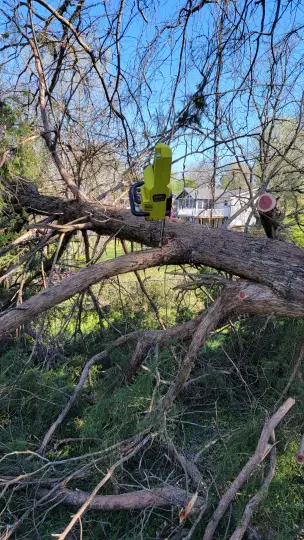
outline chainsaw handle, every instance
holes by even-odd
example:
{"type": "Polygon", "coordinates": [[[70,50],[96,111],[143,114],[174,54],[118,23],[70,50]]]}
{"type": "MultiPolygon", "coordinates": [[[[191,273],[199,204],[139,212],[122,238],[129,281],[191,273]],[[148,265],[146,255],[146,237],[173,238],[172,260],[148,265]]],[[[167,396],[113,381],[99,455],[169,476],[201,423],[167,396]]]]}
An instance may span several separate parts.
{"type": "Polygon", "coordinates": [[[166,205],[166,216],[169,216],[170,218],[172,207],[172,193],[169,194],[171,195],[167,198],[166,205]]]}
{"type": "Polygon", "coordinates": [[[139,181],[131,186],[132,193],[133,199],[136,204],[140,205],[141,201],[140,197],[137,190],[139,190],[137,189],[143,185],[144,185],[144,181],[139,181]]]}
{"type": "Polygon", "coordinates": [[[137,189],[143,185],[144,185],[144,181],[139,181],[141,182],[137,182],[130,187],[129,192],[129,196],[131,211],[133,215],[138,216],[150,216],[149,212],[145,212],[136,210],[135,205],[135,203],[139,205],[140,205],[140,199],[137,192],[137,189]]]}

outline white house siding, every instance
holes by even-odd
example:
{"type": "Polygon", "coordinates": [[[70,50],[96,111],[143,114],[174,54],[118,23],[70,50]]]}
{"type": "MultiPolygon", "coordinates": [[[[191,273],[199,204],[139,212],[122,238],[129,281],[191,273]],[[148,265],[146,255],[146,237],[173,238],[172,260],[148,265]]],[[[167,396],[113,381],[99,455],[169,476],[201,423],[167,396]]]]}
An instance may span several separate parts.
{"type": "MultiPolygon", "coordinates": [[[[214,208],[211,209],[212,196],[210,190],[205,188],[192,190],[186,188],[177,196],[175,201],[178,218],[186,220],[193,223],[199,223],[213,227],[220,226],[234,214],[238,212],[246,203],[246,193],[237,194],[216,189],[214,208]]],[[[229,224],[228,228],[238,227],[243,228],[247,223],[251,213],[251,209],[245,209],[229,224]]],[[[250,224],[255,224],[255,218],[251,216],[250,224]]]]}
{"type": "MultiPolygon", "coordinates": [[[[252,209],[250,208],[245,209],[230,223],[228,228],[240,227],[244,228],[247,224],[251,225],[255,224],[255,219],[252,213],[252,209]],[[247,222],[250,217],[250,222],[247,222]],[[250,216],[251,214],[251,219],[250,216]]],[[[230,217],[241,209],[245,204],[244,198],[242,201],[236,197],[231,197],[230,204],[231,202],[230,211],[230,217]]]]}

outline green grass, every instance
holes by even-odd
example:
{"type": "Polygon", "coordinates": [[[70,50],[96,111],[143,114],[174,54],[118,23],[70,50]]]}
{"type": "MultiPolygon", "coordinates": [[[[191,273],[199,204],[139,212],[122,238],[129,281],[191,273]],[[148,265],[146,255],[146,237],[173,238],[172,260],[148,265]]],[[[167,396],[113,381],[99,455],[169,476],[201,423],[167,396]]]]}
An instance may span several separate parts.
{"type": "MultiPolygon", "coordinates": [[[[205,482],[209,485],[210,508],[192,540],[200,540],[213,507],[254,451],[266,416],[270,414],[292,372],[294,360],[304,328],[302,320],[251,317],[240,320],[209,338],[199,352],[191,377],[200,379],[178,397],[166,419],[167,432],[179,452],[185,452],[191,457],[205,447],[198,464],[205,482]]],[[[0,456],[13,451],[37,450],[44,434],[67,402],[87,359],[99,352],[120,335],[140,328],[159,328],[158,321],[132,272],[95,285],[93,289],[102,306],[107,306],[106,315],[108,320],[101,329],[95,309],[89,297],[83,297],[80,333],[78,326],[79,305],[69,319],[71,309],[80,296],[63,303],[46,314],[42,338],[53,346],[62,347],[67,360],[60,360],[47,370],[36,356],[29,360],[32,342],[30,338],[14,340],[2,356],[0,367],[0,456]]],[[[86,383],[71,411],[56,431],[46,457],[51,461],[73,457],[89,452],[104,450],[111,444],[133,435],[145,427],[150,418],[146,413],[153,396],[156,400],[165,394],[187,352],[188,343],[171,342],[156,353],[152,349],[133,381],[126,381],[125,377],[135,344],[125,345],[111,352],[107,371],[102,365],[92,367],[90,383],[86,383]],[[156,388],[156,377],[159,373],[160,383],[156,388]]],[[[303,515],[303,466],[296,463],[295,456],[303,426],[302,404],[304,400],[303,382],[296,378],[290,390],[297,403],[288,417],[277,429],[277,459],[276,474],[269,491],[254,516],[253,523],[264,539],[293,540],[303,515]]],[[[169,510],[123,513],[88,512],[82,519],[83,538],[103,538],[111,540],[152,539],[169,536],[171,528],[178,525],[178,508],[169,510]]],[[[117,472],[101,493],[121,492],[173,482],[185,487],[184,472],[164,446],[163,439],[159,439],[117,472]]],[[[149,294],[154,300],[165,323],[171,325],[190,319],[208,304],[203,291],[181,294],[172,288],[184,278],[170,274],[174,267],[149,269],[140,273],[149,294]]],[[[35,538],[34,520],[41,538],[48,538],[64,529],[75,509],[59,507],[44,515],[44,510],[35,509],[18,533],[17,538],[35,538]]],[[[267,458],[259,469],[239,491],[233,505],[234,519],[240,519],[246,504],[259,488],[267,471],[267,458]]],[[[2,530],[13,521],[12,516],[20,517],[23,508],[32,507],[36,490],[30,489],[6,499],[8,506],[1,516],[2,530]]],[[[41,466],[40,460],[20,454],[0,460],[0,473],[16,475],[36,470],[41,466]]],[[[72,483],[70,487],[91,491],[119,455],[111,455],[95,466],[88,478],[72,483]]],[[[67,466],[53,470],[50,474],[67,474],[80,465],[72,462],[67,466]]],[[[224,540],[228,521],[225,516],[215,539],[224,540]]],[[[113,241],[104,257],[108,259],[114,256],[115,247],[113,241]]],[[[79,523],[71,538],[80,537],[79,523]]],[[[236,523],[232,519],[228,531],[231,535],[236,523]]],[[[191,520],[184,525],[189,530],[191,520]]],[[[188,489],[196,490],[191,483],[188,489]]]]}

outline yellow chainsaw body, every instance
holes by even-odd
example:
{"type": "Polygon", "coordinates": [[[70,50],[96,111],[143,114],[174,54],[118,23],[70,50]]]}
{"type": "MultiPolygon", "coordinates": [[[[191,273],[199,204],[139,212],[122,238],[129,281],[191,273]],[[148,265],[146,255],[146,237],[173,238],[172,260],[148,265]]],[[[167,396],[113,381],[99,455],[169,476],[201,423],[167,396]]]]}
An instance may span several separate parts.
{"type": "Polygon", "coordinates": [[[140,187],[141,205],[142,212],[149,212],[149,216],[144,217],[147,220],[162,220],[165,218],[167,209],[167,199],[171,197],[171,187],[170,182],[172,158],[172,152],[169,146],[162,143],[157,143],[154,152],[154,158],[153,167],[151,164],[144,169],[144,184],[140,187]]]}

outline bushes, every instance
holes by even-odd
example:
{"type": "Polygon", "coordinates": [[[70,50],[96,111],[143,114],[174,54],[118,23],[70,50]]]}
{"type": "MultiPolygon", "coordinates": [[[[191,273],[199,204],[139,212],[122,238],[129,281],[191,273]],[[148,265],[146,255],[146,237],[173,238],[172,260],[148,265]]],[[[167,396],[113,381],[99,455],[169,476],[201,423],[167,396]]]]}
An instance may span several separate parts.
{"type": "MultiPolygon", "coordinates": [[[[64,366],[45,372],[39,367],[29,361],[29,354],[25,347],[18,343],[14,346],[1,357],[0,416],[0,422],[2,426],[0,433],[0,441],[3,451],[24,450],[28,444],[32,448],[38,447],[38,441],[44,434],[47,428],[58,415],[66,402],[68,395],[72,392],[75,373],[64,366]]],[[[71,416],[72,421],[70,425],[69,418],[64,427],[65,435],[74,435],[75,430],[74,423],[74,416],[82,407],[80,399],[71,416]]]]}

